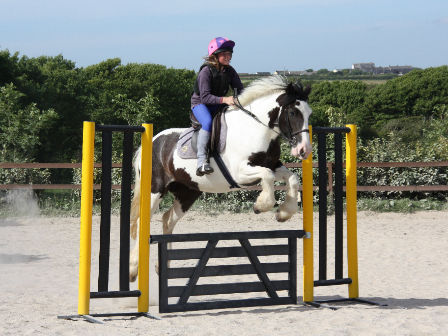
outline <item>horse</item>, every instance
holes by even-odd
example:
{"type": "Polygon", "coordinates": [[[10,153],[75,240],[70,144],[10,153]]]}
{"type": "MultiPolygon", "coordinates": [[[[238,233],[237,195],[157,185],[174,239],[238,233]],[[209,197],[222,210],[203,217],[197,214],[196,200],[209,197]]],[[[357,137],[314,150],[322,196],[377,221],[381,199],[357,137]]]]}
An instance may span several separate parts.
{"type": "MultiPolygon", "coordinates": [[[[280,76],[274,75],[255,80],[237,97],[235,106],[229,107],[225,113],[225,119],[227,126],[227,137],[225,147],[221,154],[221,158],[240,190],[261,183],[262,190],[254,203],[254,213],[268,212],[275,204],[274,189],[274,181],[286,181],[286,198],[276,212],[276,221],[283,222],[291,218],[297,210],[297,197],[300,181],[298,176],[283,166],[280,160],[280,136],[291,144],[291,155],[306,159],[312,151],[309,134],[309,121],[312,111],[307,101],[311,90],[310,84],[305,89],[300,82],[293,83],[280,76]]],[[[214,193],[225,193],[233,190],[219,169],[215,160],[211,158],[210,163],[215,173],[196,177],[196,160],[181,159],[176,152],[177,144],[180,134],[186,129],[167,129],[156,135],[153,139],[151,201],[151,216],[158,207],[164,196],[170,191],[174,196],[174,202],[170,209],[162,215],[163,234],[171,234],[176,224],[186,213],[203,192],[214,193]]],[[[141,147],[134,156],[134,166],[136,179],[131,211],[131,236],[138,241],[138,232],[137,225],[139,214],[141,147]]],[[[138,242],[130,253],[130,282],[135,281],[138,270],[138,242]]]]}

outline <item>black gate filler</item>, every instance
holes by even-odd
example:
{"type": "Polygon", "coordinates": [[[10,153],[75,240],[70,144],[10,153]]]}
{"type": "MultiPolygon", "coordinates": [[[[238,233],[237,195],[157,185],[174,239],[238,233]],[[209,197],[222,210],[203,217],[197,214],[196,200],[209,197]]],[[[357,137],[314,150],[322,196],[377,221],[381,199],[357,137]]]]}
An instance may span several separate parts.
{"type": "Polygon", "coordinates": [[[187,234],[151,235],[151,243],[158,243],[159,259],[159,312],[164,313],[203,310],[291,304],[297,304],[297,238],[303,238],[307,233],[303,230],[281,230],[277,231],[231,232],[187,234]],[[188,303],[190,296],[243,293],[248,292],[266,292],[269,298],[262,298],[200,302],[188,303]],[[260,281],[197,285],[199,278],[230,275],[245,275],[248,274],[256,274],[260,281]],[[246,257],[250,260],[250,264],[240,264],[213,266],[207,266],[207,262],[212,258],[229,258],[231,257],[246,257]],[[176,249],[168,249],[168,244],[175,242],[191,242],[194,241],[207,241],[206,248],[176,249]],[[199,259],[195,267],[188,267],[168,268],[168,260],[185,260],[188,259],[199,259]],[[248,240],[287,238],[287,244],[265,245],[253,246],[248,240]],[[266,263],[260,263],[259,256],[272,256],[275,255],[288,255],[288,262],[266,263]],[[168,279],[189,278],[188,283],[184,286],[168,286],[168,279]],[[288,273],[288,280],[281,280],[271,281],[266,273],[288,273]],[[218,242],[224,240],[238,240],[241,246],[216,247],[218,242]],[[168,303],[169,297],[179,297],[177,303],[173,304],[168,303]],[[288,291],[288,296],[280,297],[277,291],[288,291]]]}

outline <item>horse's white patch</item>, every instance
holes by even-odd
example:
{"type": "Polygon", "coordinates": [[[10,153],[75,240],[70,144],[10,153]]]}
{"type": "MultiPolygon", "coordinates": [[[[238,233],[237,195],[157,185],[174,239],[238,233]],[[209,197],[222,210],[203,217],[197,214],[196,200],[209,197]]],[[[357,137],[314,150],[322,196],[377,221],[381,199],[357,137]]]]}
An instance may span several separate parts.
{"type": "MultiPolygon", "coordinates": [[[[310,138],[308,132],[302,132],[301,137],[302,141],[295,146],[297,147],[291,148],[291,156],[297,156],[302,159],[306,159],[310,155],[312,150],[310,138]]],[[[304,124],[303,125],[302,130],[309,130],[309,118],[312,113],[312,109],[306,101],[300,101],[300,104],[297,105],[297,107],[301,112],[303,116],[304,120],[304,124]]]]}

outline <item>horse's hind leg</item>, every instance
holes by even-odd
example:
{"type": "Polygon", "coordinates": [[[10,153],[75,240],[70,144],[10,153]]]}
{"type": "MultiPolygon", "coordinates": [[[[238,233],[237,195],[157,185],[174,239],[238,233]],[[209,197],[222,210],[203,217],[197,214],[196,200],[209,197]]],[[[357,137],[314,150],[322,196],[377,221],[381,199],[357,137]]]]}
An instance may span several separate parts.
{"type": "Polygon", "coordinates": [[[175,200],[173,204],[169,210],[165,212],[162,219],[163,225],[163,234],[171,234],[176,224],[186,213],[194,203],[201,195],[202,191],[191,189],[186,186],[182,184],[177,182],[173,182],[168,186],[168,190],[174,195],[175,200]]]}
{"type": "MultiPolygon", "coordinates": [[[[135,281],[138,274],[139,247],[139,237],[138,224],[137,226],[137,233],[134,246],[130,253],[130,260],[129,258],[130,264],[129,272],[130,274],[130,282],[134,282],[135,281]]],[[[153,215],[158,208],[159,205],[163,197],[162,193],[154,193],[156,194],[151,194],[151,213],[150,215],[152,219],[153,215]]]]}
{"type": "Polygon", "coordinates": [[[300,181],[298,176],[283,166],[281,166],[275,170],[275,181],[286,181],[286,198],[284,202],[280,206],[276,213],[276,217],[277,221],[282,222],[290,219],[297,211],[297,198],[300,181]]]}
{"type": "MultiPolygon", "coordinates": [[[[169,185],[169,191],[173,194],[175,199],[173,204],[169,210],[165,212],[162,218],[163,228],[163,234],[171,234],[174,228],[177,223],[186,213],[193,204],[200,196],[202,193],[201,191],[190,189],[184,185],[176,182],[174,182],[169,185]]],[[[168,248],[172,248],[170,244],[168,244],[168,248]]],[[[158,271],[158,264],[156,267],[156,271],[158,271]]]]}

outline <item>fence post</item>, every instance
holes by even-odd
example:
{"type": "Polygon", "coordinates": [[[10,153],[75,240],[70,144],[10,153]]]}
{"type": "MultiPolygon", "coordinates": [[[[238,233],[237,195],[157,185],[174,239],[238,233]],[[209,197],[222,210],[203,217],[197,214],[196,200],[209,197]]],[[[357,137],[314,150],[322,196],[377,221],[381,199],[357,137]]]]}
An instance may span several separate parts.
{"type": "Polygon", "coordinates": [[[90,291],[91,248],[92,224],[93,185],[94,150],[95,128],[95,122],[84,122],[83,127],[83,141],[82,164],[82,176],[81,199],[80,248],[79,281],[78,304],[78,315],[89,315],[90,291]]]}
{"type": "Polygon", "coordinates": [[[138,300],[138,312],[148,312],[149,300],[149,248],[151,204],[150,206],[151,196],[152,162],[152,148],[153,128],[153,124],[143,124],[146,130],[142,135],[141,148],[141,179],[140,202],[139,244],[138,286],[141,294],[138,300]]]}
{"type": "MultiPolygon", "coordinates": [[[[303,229],[312,236],[303,240],[303,302],[310,302],[314,300],[314,277],[313,246],[313,171],[312,152],[307,159],[303,160],[302,167],[303,202],[303,229]]],[[[309,124],[309,134],[311,145],[312,143],[312,126],[309,124]]]]}
{"type": "Polygon", "coordinates": [[[347,247],[348,269],[348,277],[352,279],[352,284],[349,285],[349,298],[359,298],[358,266],[357,231],[357,155],[356,151],[357,133],[357,126],[353,124],[345,125],[350,128],[350,132],[346,134],[346,192],[347,214],[347,247]]]}

